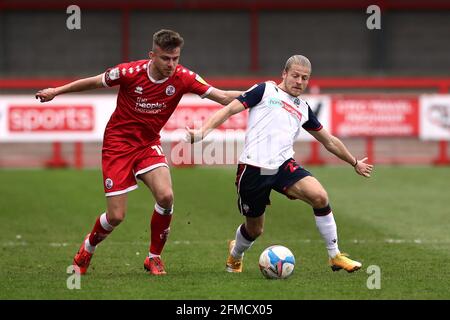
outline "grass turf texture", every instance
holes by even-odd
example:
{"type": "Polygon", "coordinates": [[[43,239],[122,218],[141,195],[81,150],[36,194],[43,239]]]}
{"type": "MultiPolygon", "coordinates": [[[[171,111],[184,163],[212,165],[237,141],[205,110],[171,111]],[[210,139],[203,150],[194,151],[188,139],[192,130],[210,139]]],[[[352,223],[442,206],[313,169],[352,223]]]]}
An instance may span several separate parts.
{"type": "Polygon", "coordinates": [[[450,210],[448,205],[450,173],[449,168],[409,167],[376,167],[371,180],[359,177],[348,167],[309,168],[327,189],[338,226],[340,249],[363,263],[363,268],[356,273],[332,272],[327,263],[327,254],[314,222],[312,210],[302,202],[289,200],[276,192],[272,193],[272,205],[267,209],[265,232],[245,255],[243,274],[229,274],[224,271],[228,239],[232,239],[237,227],[243,220],[237,211],[234,181],[236,170],[220,168],[172,168],[175,197],[175,209],[171,233],[163,254],[168,273],[166,277],[151,277],[143,271],[143,261],[148,249],[149,217],[153,210],[154,201],[142,182],[138,190],[129,193],[129,205],[126,219],[97,249],[87,275],[81,278],[81,290],[68,290],[66,271],[83,238],[105,206],[100,170],[48,170],[0,170],[0,284],[0,299],[450,299],[450,210]],[[258,269],[258,258],[263,249],[271,244],[282,244],[292,249],[297,261],[294,273],[288,280],[265,280],[258,269]],[[366,285],[369,275],[366,271],[371,264],[381,268],[381,289],[369,290],[366,285]]]}

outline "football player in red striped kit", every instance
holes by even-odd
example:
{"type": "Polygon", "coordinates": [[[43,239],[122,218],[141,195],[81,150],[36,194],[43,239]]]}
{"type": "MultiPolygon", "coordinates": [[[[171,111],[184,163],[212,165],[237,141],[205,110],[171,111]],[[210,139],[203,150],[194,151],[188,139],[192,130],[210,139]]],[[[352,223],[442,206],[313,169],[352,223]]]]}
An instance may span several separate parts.
{"type": "Polygon", "coordinates": [[[105,130],[102,151],[102,164],[104,188],[107,205],[106,212],[98,216],[92,231],[87,235],[73,261],[74,269],[81,274],[86,273],[96,246],[103,240],[124,220],[127,207],[127,193],[137,188],[137,178],[143,181],[150,190],[156,202],[151,219],[150,228],[151,232],[149,253],[144,262],[144,267],[151,275],[166,275],[165,267],[160,257],[169,232],[174,200],[170,172],[160,141],[160,131],[174,111],[184,94],[193,93],[212,100],[225,106],[242,93],[238,91],[223,91],[209,85],[200,76],[179,64],[180,55],[184,40],[176,31],[163,29],[153,34],[153,46],[148,59],[124,63],[108,69],[103,74],[78,80],[56,88],[47,88],[36,93],[36,98],[43,102],[51,101],[57,95],[119,85],[120,87],[117,100],[117,106],[108,123],[105,130]]]}

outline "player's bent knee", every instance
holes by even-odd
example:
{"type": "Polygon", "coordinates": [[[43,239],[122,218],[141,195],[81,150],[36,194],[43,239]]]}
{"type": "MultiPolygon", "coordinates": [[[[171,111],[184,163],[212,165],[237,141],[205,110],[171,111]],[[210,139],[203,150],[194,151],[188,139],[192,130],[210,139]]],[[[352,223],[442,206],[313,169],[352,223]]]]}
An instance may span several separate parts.
{"type": "Polygon", "coordinates": [[[327,193],[325,191],[323,192],[319,192],[315,194],[311,197],[311,201],[314,208],[322,208],[328,205],[329,200],[328,197],[327,193]]]}
{"type": "Polygon", "coordinates": [[[166,209],[171,207],[173,204],[174,199],[173,192],[169,191],[171,192],[166,192],[157,194],[156,197],[156,202],[162,207],[166,209]]]}
{"type": "Polygon", "coordinates": [[[263,227],[255,227],[251,228],[248,228],[247,231],[250,237],[254,239],[255,239],[262,235],[264,230],[263,231],[263,227]]]}
{"type": "Polygon", "coordinates": [[[125,218],[126,212],[122,210],[114,210],[110,212],[109,213],[108,217],[108,221],[112,226],[116,226],[120,224],[125,218]]]}

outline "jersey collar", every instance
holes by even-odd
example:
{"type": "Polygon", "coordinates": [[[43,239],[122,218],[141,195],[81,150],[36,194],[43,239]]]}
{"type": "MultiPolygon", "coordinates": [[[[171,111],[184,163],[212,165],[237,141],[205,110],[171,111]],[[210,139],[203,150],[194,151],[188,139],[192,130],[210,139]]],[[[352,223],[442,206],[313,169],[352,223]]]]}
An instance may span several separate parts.
{"type": "Polygon", "coordinates": [[[277,86],[278,89],[291,101],[292,101],[297,108],[300,108],[302,99],[301,101],[301,99],[300,96],[293,96],[288,93],[279,87],[277,86]]]}

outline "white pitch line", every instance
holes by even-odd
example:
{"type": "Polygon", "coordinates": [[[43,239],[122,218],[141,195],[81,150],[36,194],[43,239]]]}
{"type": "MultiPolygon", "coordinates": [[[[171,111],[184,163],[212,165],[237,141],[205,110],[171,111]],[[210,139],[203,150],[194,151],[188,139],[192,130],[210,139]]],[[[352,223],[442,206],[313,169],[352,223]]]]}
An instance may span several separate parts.
{"type": "Polygon", "coordinates": [[[49,244],[51,247],[64,247],[68,246],[68,243],[53,243],[53,242],[49,244]]]}
{"type": "MultiPolygon", "coordinates": [[[[370,244],[414,244],[418,245],[425,244],[450,244],[450,239],[398,239],[388,238],[386,239],[355,239],[339,240],[339,243],[370,244]]],[[[0,243],[1,247],[13,247],[36,246],[48,246],[56,248],[78,245],[80,243],[56,242],[47,243],[18,241],[6,241],[0,243]]],[[[169,243],[176,245],[197,245],[201,244],[214,245],[223,245],[226,241],[211,240],[202,241],[180,240],[175,240],[169,243]]],[[[277,243],[323,243],[323,240],[319,239],[298,239],[294,240],[278,239],[273,240],[267,240],[264,242],[277,243]]],[[[132,242],[126,241],[122,242],[118,241],[107,241],[108,245],[120,245],[141,246],[148,245],[148,242],[132,242]]]]}
{"type": "Polygon", "coordinates": [[[19,242],[15,241],[17,242],[12,241],[8,241],[6,242],[2,242],[2,247],[10,247],[27,246],[28,244],[28,243],[24,241],[19,242]]]}

